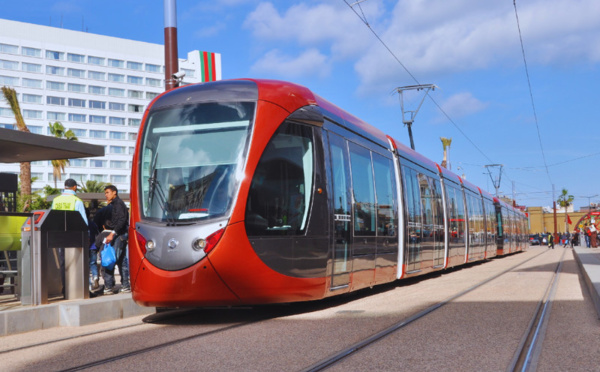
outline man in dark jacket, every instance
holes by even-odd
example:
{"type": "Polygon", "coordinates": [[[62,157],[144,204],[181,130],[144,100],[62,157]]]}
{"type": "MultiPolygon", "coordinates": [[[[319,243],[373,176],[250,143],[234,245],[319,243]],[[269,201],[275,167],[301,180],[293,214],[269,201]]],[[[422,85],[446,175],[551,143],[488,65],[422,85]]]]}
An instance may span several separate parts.
{"type": "MultiPolygon", "coordinates": [[[[123,201],[119,198],[117,188],[113,185],[107,185],[104,189],[107,202],[112,206],[112,210],[110,218],[110,223],[113,230],[108,234],[104,240],[105,244],[112,244],[115,250],[117,260],[116,265],[119,269],[121,277],[121,285],[120,292],[128,293],[131,292],[130,286],[127,248],[129,215],[127,207],[123,201]]],[[[114,271],[104,268],[104,281],[105,285],[104,294],[107,295],[115,293],[114,288],[115,284],[114,271]]]]}

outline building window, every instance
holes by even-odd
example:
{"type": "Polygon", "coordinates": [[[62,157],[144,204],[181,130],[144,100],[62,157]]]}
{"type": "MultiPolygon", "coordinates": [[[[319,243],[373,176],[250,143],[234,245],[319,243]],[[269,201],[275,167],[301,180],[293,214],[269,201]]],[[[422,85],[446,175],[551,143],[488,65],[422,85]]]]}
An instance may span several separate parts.
{"type": "Polygon", "coordinates": [[[93,115],[89,115],[89,122],[91,123],[102,124],[106,124],[106,117],[104,116],[93,115]]]}
{"type": "Polygon", "coordinates": [[[110,96],[123,97],[125,96],[125,90],[123,89],[113,88],[109,88],[109,94],[110,96]]]}
{"type": "Polygon", "coordinates": [[[141,123],[141,119],[135,119],[129,118],[128,121],[128,125],[134,127],[139,127],[141,123]]]}
{"type": "Polygon", "coordinates": [[[42,89],[42,80],[33,79],[29,79],[23,78],[23,87],[32,88],[42,89]]]}
{"type": "Polygon", "coordinates": [[[186,77],[193,78],[195,75],[195,70],[189,69],[182,69],[183,73],[184,71],[186,75],[186,77]]]}
{"type": "Polygon", "coordinates": [[[85,90],[86,86],[81,84],[77,84],[69,83],[68,86],[68,91],[70,92],[81,93],[85,93],[85,90]]]}
{"type": "Polygon", "coordinates": [[[143,70],[143,64],[138,62],[127,61],[127,67],[128,69],[137,70],[143,70]]]}
{"type": "Polygon", "coordinates": [[[18,54],[18,46],[15,45],[5,44],[0,43],[0,51],[1,53],[14,54],[18,54]]]}
{"type": "MultiPolygon", "coordinates": [[[[4,108],[0,107],[0,116],[5,117],[14,117],[12,110],[9,108],[4,108]]],[[[8,129],[12,129],[12,123],[11,125],[10,123],[11,128],[8,129]]]]}
{"type": "Polygon", "coordinates": [[[24,110],[26,109],[22,110],[23,117],[26,119],[42,119],[42,111],[36,110],[24,110]]]}
{"type": "Polygon", "coordinates": [[[128,147],[128,153],[129,155],[133,155],[135,151],[135,147],[130,147],[132,146],[128,147]]]}
{"type": "Polygon", "coordinates": [[[69,116],[69,121],[74,122],[86,122],[86,115],[84,114],[76,114],[70,113],[69,116]]]}
{"type": "Polygon", "coordinates": [[[105,168],[108,161],[104,160],[90,159],[90,167],[95,168],[105,168]]]}
{"type": "Polygon", "coordinates": [[[87,165],[87,160],[85,159],[70,159],[69,161],[71,166],[76,167],[86,167],[87,165]]]}
{"type": "Polygon", "coordinates": [[[61,97],[47,96],[47,102],[45,102],[49,105],[65,105],[65,98],[63,97],[61,97]]]}
{"type": "MultiPolygon", "coordinates": [[[[120,125],[125,125],[125,118],[114,117],[110,117],[109,120],[109,124],[120,125]]],[[[112,135],[113,133],[117,133],[115,132],[111,132],[111,138],[113,138],[112,135]]],[[[120,139],[126,139],[124,138],[117,138],[120,139]]]]}
{"type": "Polygon", "coordinates": [[[84,55],[69,53],[67,55],[67,60],[70,62],[80,63],[84,63],[85,59],[85,57],[84,55]]]}
{"type": "Polygon", "coordinates": [[[46,74],[55,75],[59,75],[64,76],[65,72],[65,70],[63,67],[51,66],[47,65],[46,68],[46,74]]]}
{"type": "Polygon", "coordinates": [[[95,174],[91,174],[93,175],[90,175],[90,180],[91,180],[99,182],[105,182],[107,178],[106,175],[95,174]]]}
{"type": "MultiPolygon", "coordinates": [[[[109,138],[112,139],[121,140],[125,140],[126,138],[126,133],[124,132],[119,132],[111,131],[109,134],[109,138]]],[[[121,153],[124,153],[124,149],[123,152],[121,153]]]]}
{"type": "Polygon", "coordinates": [[[22,62],[22,71],[33,73],[41,73],[41,65],[39,64],[35,64],[22,62]]]}
{"type": "MultiPolygon", "coordinates": [[[[86,137],[87,135],[87,130],[84,129],[72,128],[73,133],[79,138],[86,137]]],[[[70,113],[69,116],[71,115],[70,113]]],[[[81,160],[80,158],[79,160],[81,160]]],[[[83,166],[85,166],[84,164],[83,166]]]]}
{"type": "Polygon", "coordinates": [[[41,126],[36,126],[28,125],[28,127],[31,133],[39,134],[43,134],[43,131],[41,126]]]}
{"type": "Polygon", "coordinates": [[[85,106],[86,100],[80,99],[69,98],[68,102],[68,106],[73,107],[80,107],[85,108],[85,106]]]}
{"type": "MultiPolygon", "coordinates": [[[[113,154],[125,154],[126,148],[127,147],[121,146],[110,146],[110,153],[113,154]]],[[[113,133],[115,132],[111,132],[111,138],[113,133]]]]}
{"type": "Polygon", "coordinates": [[[127,82],[131,84],[143,85],[143,78],[141,77],[128,75],[127,78],[127,82]]]}
{"type": "Polygon", "coordinates": [[[108,66],[111,67],[120,68],[124,68],[124,61],[122,60],[112,59],[108,59],[108,66]]]}
{"type": "Polygon", "coordinates": [[[92,138],[99,138],[103,139],[106,138],[106,131],[98,130],[90,130],[89,133],[89,137],[92,138]]]}
{"type": "Polygon", "coordinates": [[[111,182],[114,183],[127,183],[127,176],[125,175],[111,175],[111,182]]]}
{"type": "Polygon", "coordinates": [[[69,68],[68,67],[67,72],[68,76],[79,78],[85,78],[85,70],[69,68]]]}
{"type": "Polygon", "coordinates": [[[119,111],[125,111],[125,104],[121,103],[109,102],[109,108],[110,110],[119,111]]]}
{"type": "Polygon", "coordinates": [[[59,82],[47,81],[46,84],[46,88],[50,90],[63,91],[65,90],[65,83],[59,82]]]}
{"type": "Polygon", "coordinates": [[[104,66],[105,62],[105,59],[100,57],[88,56],[88,64],[90,64],[104,66]]]}
{"type": "Polygon", "coordinates": [[[108,80],[112,82],[116,82],[123,83],[125,82],[125,76],[126,75],[109,73],[108,76],[108,80]]]}
{"type": "Polygon", "coordinates": [[[0,75],[0,85],[13,86],[18,86],[19,84],[19,77],[3,76],[0,75]]]}
{"type": "Polygon", "coordinates": [[[132,90],[128,90],[128,97],[130,98],[134,98],[143,99],[143,92],[141,91],[132,90]]]}
{"type": "Polygon", "coordinates": [[[24,103],[37,104],[41,104],[42,102],[42,96],[40,95],[27,94],[23,94],[22,97],[23,104],[24,103]]]}
{"type": "Polygon", "coordinates": [[[100,109],[104,110],[106,107],[106,103],[107,102],[90,100],[89,103],[89,108],[96,109],[100,109]]]}
{"type": "Polygon", "coordinates": [[[0,67],[1,69],[14,70],[18,70],[19,64],[19,63],[15,61],[1,60],[0,61],[0,67]]]}
{"type": "Polygon", "coordinates": [[[98,80],[102,80],[102,81],[106,80],[105,78],[105,74],[104,72],[92,71],[88,71],[88,77],[89,79],[98,80]]]}
{"type": "Polygon", "coordinates": [[[154,87],[160,87],[161,85],[161,81],[160,79],[146,78],[146,85],[154,87]]]}
{"type": "Polygon", "coordinates": [[[91,94],[105,95],[105,89],[104,87],[96,86],[91,86],[91,84],[88,88],[88,92],[91,94]]]}
{"type": "Polygon", "coordinates": [[[143,112],[144,107],[143,105],[139,105],[129,104],[128,107],[128,111],[130,112],[134,112],[139,113],[143,112]]]}
{"type": "Polygon", "coordinates": [[[155,98],[160,94],[158,93],[150,92],[146,92],[146,99],[147,99],[151,100],[155,98]]]}
{"type": "Polygon", "coordinates": [[[64,53],[62,52],[46,50],[46,57],[47,59],[60,60],[64,60],[64,53]]]}
{"type": "Polygon", "coordinates": [[[55,112],[47,112],[47,120],[60,121],[65,121],[66,117],[66,115],[65,113],[55,112]]]}
{"type": "MultiPolygon", "coordinates": [[[[69,177],[81,183],[85,183],[85,182],[87,179],[87,175],[85,174],[79,174],[71,173],[69,177]]],[[[70,165],[73,166],[71,163],[70,161],[70,165]]]]}
{"type": "Polygon", "coordinates": [[[125,161],[118,161],[112,160],[110,163],[111,168],[118,169],[125,169],[127,166],[127,162],[125,161]]]}
{"type": "Polygon", "coordinates": [[[41,50],[36,48],[24,47],[22,47],[21,50],[21,54],[25,56],[34,57],[41,57],[41,50]]]}
{"type": "Polygon", "coordinates": [[[160,73],[161,71],[161,67],[160,65],[150,64],[147,63],[145,66],[145,70],[148,72],[160,73]]]}
{"type": "Polygon", "coordinates": [[[137,133],[135,132],[132,132],[128,133],[128,139],[132,141],[136,141],[137,139],[137,133]]]}

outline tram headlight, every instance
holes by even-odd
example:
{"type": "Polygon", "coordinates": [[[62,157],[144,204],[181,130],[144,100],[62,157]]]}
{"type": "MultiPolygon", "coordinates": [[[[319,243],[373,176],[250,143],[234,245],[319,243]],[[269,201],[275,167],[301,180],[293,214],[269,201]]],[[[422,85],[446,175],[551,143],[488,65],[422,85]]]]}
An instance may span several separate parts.
{"type": "Polygon", "coordinates": [[[196,238],[192,243],[192,247],[195,251],[199,251],[204,249],[206,246],[206,240],[201,238],[196,238]]]}
{"type": "Polygon", "coordinates": [[[148,252],[152,252],[156,247],[156,243],[152,240],[148,240],[145,245],[146,249],[148,252]]]}

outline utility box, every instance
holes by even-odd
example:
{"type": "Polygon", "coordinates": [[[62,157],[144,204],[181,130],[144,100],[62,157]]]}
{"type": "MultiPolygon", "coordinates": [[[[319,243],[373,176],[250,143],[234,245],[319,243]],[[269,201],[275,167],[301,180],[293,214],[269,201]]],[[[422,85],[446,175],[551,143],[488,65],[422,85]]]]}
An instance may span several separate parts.
{"type": "Polygon", "coordinates": [[[22,227],[22,247],[19,257],[21,268],[19,278],[20,300],[23,305],[34,305],[47,304],[49,295],[64,295],[64,299],[84,299],[89,298],[88,284],[89,280],[89,244],[88,227],[78,211],[46,210],[34,211],[33,217],[28,218],[22,227]]]}

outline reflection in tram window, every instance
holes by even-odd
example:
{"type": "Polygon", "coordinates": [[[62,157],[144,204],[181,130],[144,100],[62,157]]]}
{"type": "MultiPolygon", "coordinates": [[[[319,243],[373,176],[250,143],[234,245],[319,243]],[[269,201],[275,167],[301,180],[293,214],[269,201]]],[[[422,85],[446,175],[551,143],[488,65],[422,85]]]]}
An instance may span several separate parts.
{"type": "Polygon", "coordinates": [[[307,224],[313,186],[313,145],[312,128],[291,123],[284,123],[270,141],[261,157],[252,180],[246,207],[246,227],[248,235],[285,235],[304,234],[307,224]]]}
{"type": "Polygon", "coordinates": [[[370,151],[363,147],[350,143],[349,146],[354,200],[355,204],[354,209],[354,230],[356,236],[375,236],[376,232],[375,195],[373,177],[373,168],[370,155],[370,151]]]}

